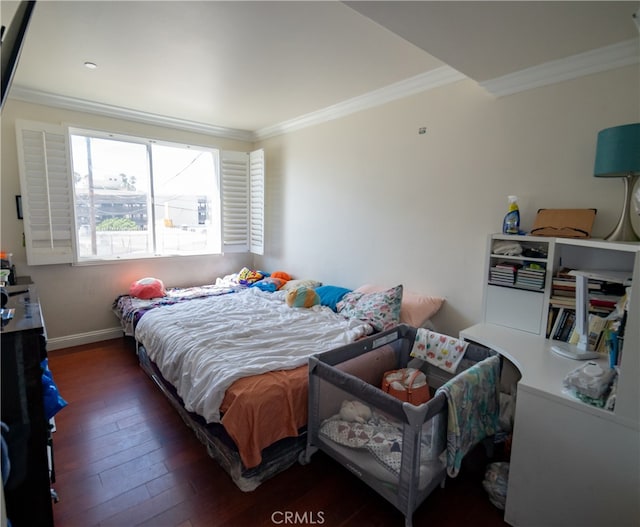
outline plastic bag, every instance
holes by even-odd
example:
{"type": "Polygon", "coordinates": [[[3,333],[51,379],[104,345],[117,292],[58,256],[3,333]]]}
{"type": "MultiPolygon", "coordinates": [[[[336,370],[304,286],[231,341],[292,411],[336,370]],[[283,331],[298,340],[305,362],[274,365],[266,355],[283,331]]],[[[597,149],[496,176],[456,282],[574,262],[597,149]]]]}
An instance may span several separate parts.
{"type": "Polygon", "coordinates": [[[42,382],[44,401],[45,417],[48,420],[55,416],[60,410],[68,405],[68,404],[60,395],[52,374],[48,367],[48,359],[44,359],[41,364],[42,372],[42,382]]]}
{"type": "Polygon", "coordinates": [[[487,468],[483,482],[483,487],[489,496],[489,499],[493,505],[502,510],[504,510],[505,506],[508,482],[509,464],[508,462],[496,462],[490,464],[487,468]]]}

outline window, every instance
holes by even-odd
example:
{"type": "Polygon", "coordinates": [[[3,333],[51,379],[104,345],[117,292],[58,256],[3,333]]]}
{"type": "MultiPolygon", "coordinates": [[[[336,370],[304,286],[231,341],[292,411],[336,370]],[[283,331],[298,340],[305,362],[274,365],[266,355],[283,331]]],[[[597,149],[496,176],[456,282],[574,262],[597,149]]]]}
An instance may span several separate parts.
{"type": "Polygon", "coordinates": [[[158,143],[113,136],[103,137],[94,133],[72,129],[70,133],[73,173],[77,255],[79,260],[156,255],[199,254],[219,253],[221,249],[218,180],[218,151],[175,144],[158,143]]]}
{"type": "Polygon", "coordinates": [[[18,149],[24,212],[28,264],[33,265],[49,263],[81,262],[193,254],[248,251],[263,254],[264,197],[264,152],[225,152],[214,149],[76,129],[65,130],[61,127],[17,120],[18,149]]]}

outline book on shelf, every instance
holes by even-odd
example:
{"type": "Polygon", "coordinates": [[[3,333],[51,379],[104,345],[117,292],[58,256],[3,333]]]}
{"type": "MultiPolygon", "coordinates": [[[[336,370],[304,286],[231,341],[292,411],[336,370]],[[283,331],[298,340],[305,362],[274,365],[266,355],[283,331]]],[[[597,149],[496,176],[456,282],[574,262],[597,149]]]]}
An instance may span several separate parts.
{"type": "MultiPolygon", "coordinates": [[[[564,290],[576,293],[576,285],[575,276],[569,279],[554,277],[552,280],[552,288],[555,290],[564,290]]],[[[588,283],[588,290],[593,291],[602,290],[601,283],[590,280],[588,283]]]]}
{"type": "MultiPolygon", "coordinates": [[[[600,343],[608,326],[608,320],[595,314],[590,314],[588,320],[588,344],[587,351],[594,351],[599,350],[600,343]]],[[[568,341],[571,344],[578,344],[580,336],[576,328],[574,328],[568,341]]]]}
{"type": "Polygon", "coordinates": [[[624,337],[624,322],[620,319],[607,319],[599,339],[596,345],[595,351],[604,355],[609,355],[610,367],[619,366],[621,361],[624,337]]]}
{"type": "Polygon", "coordinates": [[[490,281],[497,284],[513,285],[515,282],[517,270],[521,267],[521,264],[509,262],[500,262],[490,267],[490,281]]]}
{"type": "Polygon", "coordinates": [[[566,310],[566,315],[564,320],[559,330],[556,340],[559,340],[563,342],[567,342],[571,334],[575,327],[576,323],[576,314],[575,310],[566,310]]]}
{"type": "Polygon", "coordinates": [[[552,338],[556,335],[559,326],[564,315],[565,307],[552,307],[551,309],[552,311],[551,316],[553,316],[553,320],[550,328],[547,334],[547,338],[552,338]]]}
{"type": "Polygon", "coordinates": [[[546,271],[537,265],[535,266],[528,265],[517,270],[515,285],[535,289],[540,289],[544,288],[545,275],[546,271]]]}
{"type": "Polygon", "coordinates": [[[591,273],[584,271],[578,271],[566,268],[563,268],[555,273],[552,279],[552,288],[557,289],[576,290],[576,275],[571,273],[576,273],[582,276],[588,276],[587,286],[589,291],[601,291],[602,293],[620,296],[624,294],[625,285],[629,285],[630,281],[626,273],[611,271],[598,271],[591,273]]]}
{"type": "Polygon", "coordinates": [[[550,305],[549,312],[547,318],[547,323],[545,333],[545,338],[549,338],[555,322],[559,309],[550,305]]]}
{"type": "Polygon", "coordinates": [[[552,340],[562,340],[562,336],[564,332],[568,331],[567,326],[570,322],[571,315],[573,312],[573,317],[575,320],[575,312],[571,309],[565,308],[561,308],[551,336],[552,340]]]}
{"type": "MultiPolygon", "coordinates": [[[[618,283],[613,283],[602,280],[595,280],[589,279],[588,284],[589,312],[600,314],[607,314],[613,311],[625,294],[625,286],[618,283]]],[[[552,287],[550,299],[550,305],[557,307],[568,307],[575,308],[575,276],[570,276],[567,278],[555,276],[552,280],[552,287]]]]}
{"type": "Polygon", "coordinates": [[[496,263],[494,267],[498,269],[509,270],[514,272],[522,266],[520,263],[516,263],[504,261],[499,261],[501,262],[496,263]]]}
{"type": "Polygon", "coordinates": [[[593,305],[615,308],[615,307],[621,299],[623,295],[604,294],[600,294],[590,293],[589,296],[589,302],[593,305]]]}
{"type": "Polygon", "coordinates": [[[613,335],[614,340],[611,344],[613,349],[609,349],[610,357],[610,366],[620,366],[624,345],[624,338],[628,313],[629,312],[625,309],[622,317],[616,326],[613,335]]]}
{"type": "Polygon", "coordinates": [[[557,307],[564,307],[575,308],[576,301],[574,297],[552,295],[550,298],[550,304],[557,307]]]}
{"type": "Polygon", "coordinates": [[[576,295],[575,290],[570,291],[568,290],[557,289],[553,289],[553,295],[554,297],[558,297],[575,298],[576,295]]]}

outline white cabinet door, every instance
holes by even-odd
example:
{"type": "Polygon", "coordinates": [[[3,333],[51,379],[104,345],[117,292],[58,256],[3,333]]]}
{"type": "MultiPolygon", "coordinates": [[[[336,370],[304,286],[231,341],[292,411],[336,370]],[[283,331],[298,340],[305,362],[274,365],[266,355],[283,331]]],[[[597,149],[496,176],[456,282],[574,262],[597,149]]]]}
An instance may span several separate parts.
{"type": "Polygon", "coordinates": [[[544,311],[544,294],[535,292],[499,286],[487,285],[485,312],[485,322],[520,330],[540,335],[542,317],[544,311]]]}

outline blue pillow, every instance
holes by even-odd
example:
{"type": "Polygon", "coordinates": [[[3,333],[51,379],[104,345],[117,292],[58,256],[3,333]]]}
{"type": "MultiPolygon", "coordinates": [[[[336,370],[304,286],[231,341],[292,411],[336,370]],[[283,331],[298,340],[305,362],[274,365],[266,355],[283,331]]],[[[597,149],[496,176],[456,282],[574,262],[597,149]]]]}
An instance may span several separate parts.
{"type": "Polygon", "coordinates": [[[342,299],[344,295],[352,291],[352,290],[345,288],[336,286],[326,285],[315,288],[315,290],[318,294],[320,298],[321,305],[326,306],[330,308],[334,311],[338,311],[337,310],[336,304],[342,299]]]}

